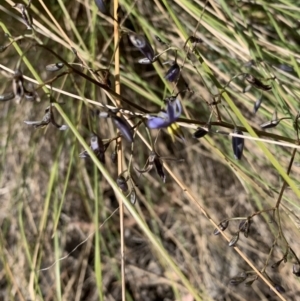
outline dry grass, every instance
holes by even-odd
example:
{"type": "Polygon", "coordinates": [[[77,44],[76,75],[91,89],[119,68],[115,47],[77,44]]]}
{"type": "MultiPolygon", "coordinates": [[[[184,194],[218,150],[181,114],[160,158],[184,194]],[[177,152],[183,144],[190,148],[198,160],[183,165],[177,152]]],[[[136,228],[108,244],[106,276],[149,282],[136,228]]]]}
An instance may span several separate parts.
{"type": "MultiPolygon", "coordinates": [[[[167,178],[164,185],[154,169],[140,177],[133,167],[143,168],[149,154],[149,138],[144,126],[138,127],[132,152],[130,143],[123,141],[123,169],[127,169],[132,156],[131,174],[136,183],[137,202],[133,208],[126,203],[124,217],[125,277],[121,274],[119,196],[109,178],[117,179],[119,167],[109,159],[116,146],[113,141],[107,150],[104,173],[95,158],[83,160],[78,155],[84,149],[80,136],[88,143],[91,132],[96,132],[103,139],[115,138],[116,130],[111,119],[97,118],[90,112],[108,105],[115,106],[117,98],[74,72],[63,76],[53,83],[52,98],[64,104],[53,109],[57,123],[61,124],[70,122],[68,131],[58,131],[52,124],[42,130],[25,125],[23,120],[41,120],[49,101],[49,86],[38,89],[41,102],[20,101],[0,102],[0,205],[0,300],[122,300],[122,281],[126,287],[126,300],[184,300],[280,300],[268,285],[281,284],[286,292],[281,294],[281,300],[298,300],[299,280],[291,271],[296,259],[288,252],[287,261],[274,270],[270,266],[284,256],[287,245],[299,256],[299,167],[295,162],[287,173],[290,160],[299,161],[298,151],[293,155],[293,146],[298,144],[293,122],[298,111],[300,90],[297,44],[299,40],[298,18],[299,8],[285,2],[208,1],[202,16],[204,1],[123,1],[119,3],[129,15],[123,25],[146,35],[158,54],[167,48],[153,37],[157,34],[162,40],[178,49],[178,63],[184,66],[178,85],[170,84],[163,78],[169,66],[161,63],[174,59],[174,50],[164,54],[154,65],[138,65],[137,60],[143,55],[130,44],[125,34],[120,43],[120,74],[122,98],[152,112],[158,112],[164,98],[183,89],[186,82],[193,93],[185,92],[179,95],[184,107],[184,117],[180,121],[186,140],[173,142],[166,131],[160,131],[155,148],[163,160],[167,178]],[[235,75],[247,71],[261,80],[276,76],[276,80],[265,82],[272,86],[272,90],[264,93],[262,107],[253,115],[253,104],[261,92],[253,88],[247,93],[242,93],[246,81],[237,79],[227,88],[218,107],[222,120],[212,117],[213,130],[232,132],[236,124],[249,136],[259,135],[261,141],[246,139],[243,159],[234,160],[230,136],[212,133],[197,141],[191,135],[199,124],[204,126],[210,115],[212,96],[235,75]],[[289,187],[284,187],[279,210],[281,227],[269,211],[254,216],[248,239],[241,235],[236,249],[228,247],[228,241],[237,231],[240,220],[231,220],[224,236],[213,236],[215,225],[226,218],[250,216],[256,212],[275,207],[285,178],[289,187]],[[244,271],[253,271],[253,267],[264,274],[251,287],[230,285],[230,279],[244,271]],[[275,128],[261,132],[259,125],[271,119],[275,108],[280,117],[291,116],[293,120],[284,120],[275,128]],[[187,37],[192,34],[203,40],[187,60],[187,49],[182,49],[187,37]],[[242,65],[251,59],[264,61],[248,70],[242,65]],[[292,66],[293,72],[285,72],[278,68],[282,64],[292,66]],[[273,145],[271,141],[279,141],[286,145],[273,145]],[[183,160],[164,160],[164,156],[183,160]],[[278,232],[282,236],[273,244],[278,232]]],[[[56,1],[50,3],[39,0],[32,3],[30,11],[34,19],[36,38],[68,62],[81,64],[94,69],[108,67],[114,52],[113,19],[99,13],[93,1],[56,1]],[[71,50],[71,46],[76,48],[78,57],[71,50]]],[[[34,38],[23,38],[0,54],[1,72],[0,95],[12,90],[12,72],[19,63],[25,78],[25,85],[34,80],[45,82],[58,74],[46,72],[45,66],[58,61],[48,50],[37,46],[32,47],[34,38]],[[19,60],[23,53],[27,61],[19,60]]],[[[1,45],[9,44],[6,30],[14,37],[32,32],[27,31],[20,14],[12,6],[12,0],[0,4],[1,45]]],[[[132,113],[144,113],[121,101],[122,107],[132,113]]],[[[89,69],[76,66],[77,70],[99,80],[89,69]]],[[[154,129],[151,134],[154,141],[158,132],[154,129]]],[[[135,124],[138,119],[131,117],[129,121],[135,124]]],[[[114,73],[114,59],[109,72],[114,73]]],[[[111,78],[113,90],[115,82],[112,74],[111,78]]]]}

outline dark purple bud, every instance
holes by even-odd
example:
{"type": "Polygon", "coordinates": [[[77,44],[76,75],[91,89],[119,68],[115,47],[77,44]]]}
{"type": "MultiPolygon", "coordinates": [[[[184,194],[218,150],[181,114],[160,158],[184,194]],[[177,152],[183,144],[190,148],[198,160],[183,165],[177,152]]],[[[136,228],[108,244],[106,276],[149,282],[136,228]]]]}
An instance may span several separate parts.
{"type": "Polygon", "coordinates": [[[258,98],[260,99],[257,99],[254,105],[254,113],[256,113],[260,107],[262,102],[262,95],[258,98]]]}
{"type": "Polygon", "coordinates": [[[266,85],[264,84],[259,80],[253,76],[249,74],[247,74],[245,78],[249,83],[258,89],[265,91],[268,91],[272,89],[273,88],[269,85],[266,85]]]}
{"type": "Polygon", "coordinates": [[[208,134],[208,129],[202,128],[199,127],[196,131],[195,133],[194,131],[193,137],[199,139],[197,138],[201,138],[208,134]]]}
{"type": "Polygon", "coordinates": [[[166,177],[166,176],[163,169],[163,165],[158,157],[156,156],[154,160],[154,164],[157,172],[161,179],[162,179],[163,183],[165,183],[166,177]]]}
{"type": "Polygon", "coordinates": [[[101,13],[105,15],[108,15],[108,10],[105,2],[107,1],[101,0],[95,0],[95,3],[101,13]]]}
{"type": "Polygon", "coordinates": [[[13,92],[10,92],[0,95],[0,101],[8,101],[14,99],[15,96],[13,92]]]}
{"type": "Polygon", "coordinates": [[[283,293],[285,293],[285,289],[280,285],[279,284],[275,284],[274,287],[278,292],[282,294],[283,293]]]}
{"type": "Polygon", "coordinates": [[[293,274],[298,277],[300,277],[300,265],[298,262],[297,264],[293,264],[293,274]]]}
{"type": "Polygon", "coordinates": [[[118,186],[124,194],[125,193],[128,191],[128,185],[126,180],[123,176],[119,176],[116,181],[116,182],[118,186]]]}
{"type": "Polygon", "coordinates": [[[127,121],[122,117],[112,115],[114,116],[111,116],[115,124],[124,138],[127,140],[132,143],[133,141],[133,132],[131,127],[127,121]]]}
{"type": "MultiPolygon", "coordinates": [[[[240,137],[234,137],[233,135],[232,140],[232,145],[235,159],[240,160],[242,157],[244,145],[244,139],[240,137]]],[[[235,130],[234,133],[241,135],[243,135],[243,132],[239,130],[235,130]]]]}
{"type": "Polygon", "coordinates": [[[220,229],[220,230],[218,229],[219,228],[214,229],[214,235],[219,235],[220,233],[220,231],[221,230],[222,232],[226,230],[229,224],[229,221],[227,220],[223,220],[225,221],[220,222],[218,226],[220,229]]]}
{"type": "Polygon", "coordinates": [[[167,72],[165,76],[165,79],[170,82],[176,82],[180,74],[180,69],[179,65],[175,62],[173,64],[167,72]]]}
{"type": "Polygon", "coordinates": [[[146,37],[142,35],[138,35],[134,33],[130,33],[129,36],[129,38],[134,47],[138,48],[149,61],[153,62],[155,56],[154,51],[150,44],[146,38],[146,37]]]}
{"type": "Polygon", "coordinates": [[[234,247],[237,243],[239,239],[239,232],[235,234],[230,241],[228,245],[230,247],[234,247]]]}
{"type": "Polygon", "coordinates": [[[46,70],[52,72],[54,72],[60,70],[63,66],[64,68],[64,63],[59,62],[59,63],[50,64],[46,66],[46,70]]]}

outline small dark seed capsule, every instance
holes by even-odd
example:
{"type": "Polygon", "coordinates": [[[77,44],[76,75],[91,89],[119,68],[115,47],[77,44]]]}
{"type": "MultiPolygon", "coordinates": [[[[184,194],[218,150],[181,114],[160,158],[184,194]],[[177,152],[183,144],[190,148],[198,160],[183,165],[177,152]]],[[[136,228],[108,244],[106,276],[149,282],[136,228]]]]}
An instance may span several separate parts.
{"type": "Polygon", "coordinates": [[[263,129],[267,129],[276,127],[279,123],[281,121],[277,120],[273,120],[266,122],[260,125],[261,128],[263,129]]]}
{"type": "Polygon", "coordinates": [[[273,269],[277,269],[281,263],[282,263],[284,259],[282,259],[272,264],[271,267],[273,269]]]}
{"type": "MultiPolygon", "coordinates": [[[[242,157],[244,145],[244,139],[240,137],[232,137],[232,145],[235,159],[240,160],[242,157]]],[[[239,130],[235,130],[234,133],[241,135],[243,135],[243,132],[239,130]]]]}
{"type": "Polygon", "coordinates": [[[244,272],[241,273],[241,274],[230,279],[229,283],[232,285],[237,285],[243,282],[247,279],[247,274],[244,272]]]}
{"type": "Polygon", "coordinates": [[[240,232],[243,232],[245,237],[247,238],[249,234],[250,224],[251,226],[251,220],[244,220],[240,222],[239,227],[240,232]]]}
{"type": "Polygon", "coordinates": [[[237,285],[241,283],[246,279],[242,277],[233,277],[235,278],[231,278],[229,282],[231,285],[237,285]]]}
{"type": "Polygon", "coordinates": [[[163,169],[163,165],[158,157],[156,156],[154,160],[154,164],[157,172],[161,179],[162,179],[162,180],[164,184],[166,180],[166,176],[163,169]]]}
{"type": "Polygon", "coordinates": [[[269,85],[266,85],[264,84],[259,80],[253,76],[249,74],[247,74],[245,78],[249,83],[258,89],[260,89],[264,91],[268,91],[272,89],[273,88],[269,85]]]}
{"type": "Polygon", "coordinates": [[[176,63],[174,63],[167,72],[165,76],[165,79],[169,81],[170,82],[175,82],[178,78],[180,74],[180,68],[178,64],[176,63]]]}
{"type": "Polygon", "coordinates": [[[279,284],[275,284],[274,287],[279,293],[285,293],[285,289],[280,285],[279,284]]]}
{"type": "Polygon", "coordinates": [[[119,176],[116,181],[118,186],[124,194],[125,193],[128,191],[128,185],[125,178],[123,176],[119,176]]]}
{"type": "Polygon", "coordinates": [[[65,64],[60,62],[58,63],[50,64],[46,66],[46,70],[52,72],[54,72],[60,70],[64,65],[65,64]]]}
{"type": "Polygon", "coordinates": [[[2,45],[4,46],[0,46],[0,53],[5,51],[8,47],[7,45],[2,45]]]}
{"type": "Polygon", "coordinates": [[[201,138],[208,134],[208,130],[204,128],[200,128],[200,126],[196,131],[195,133],[194,131],[193,137],[197,139],[200,138],[201,138]]]}
{"type": "Polygon", "coordinates": [[[300,277],[300,265],[298,264],[294,264],[293,267],[293,274],[298,277],[300,277]]]}
{"type": "Polygon", "coordinates": [[[190,42],[193,43],[201,43],[204,41],[202,39],[192,36],[190,38],[190,42]]]}
{"type": "Polygon", "coordinates": [[[7,101],[12,100],[15,96],[13,92],[10,92],[0,95],[0,101],[7,101]]]}
{"type": "Polygon", "coordinates": [[[221,229],[219,230],[218,228],[215,228],[213,233],[215,234],[213,235],[218,235],[220,234],[220,230],[222,231],[222,232],[226,230],[229,224],[229,221],[227,220],[223,220],[225,221],[220,222],[218,226],[221,229]]]}
{"type": "Polygon", "coordinates": [[[239,233],[236,233],[232,238],[229,243],[228,246],[230,247],[234,247],[237,243],[239,239],[239,233]]]}

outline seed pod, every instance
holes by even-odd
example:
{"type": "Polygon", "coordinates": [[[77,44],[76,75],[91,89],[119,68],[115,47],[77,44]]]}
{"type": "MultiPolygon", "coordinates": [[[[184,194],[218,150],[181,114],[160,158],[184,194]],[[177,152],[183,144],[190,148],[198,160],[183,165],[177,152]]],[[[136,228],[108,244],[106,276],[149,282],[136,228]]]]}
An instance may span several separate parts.
{"type": "Polygon", "coordinates": [[[21,3],[18,3],[13,6],[18,9],[19,9],[20,13],[21,11],[22,18],[24,21],[27,27],[27,29],[32,29],[33,21],[32,17],[29,12],[27,8],[29,8],[28,7],[21,3]]]}
{"type": "Polygon", "coordinates": [[[191,43],[201,43],[204,41],[201,39],[193,36],[192,35],[189,39],[191,43]]]}
{"type": "Polygon", "coordinates": [[[103,144],[102,140],[96,135],[92,135],[90,142],[90,146],[101,163],[105,164],[105,153],[106,149],[104,145],[103,144]]]}
{"type": "Polygon", "coordinates": [[[260,107],[262,102],[262,94],[256,101],[254,105],[254,113],[256,113],[260,107]]]}
{"type": "Polygon", "coordinates": [[[251,220],[247,220],[249,219],[245,220],[244,220],[240,222],[239,227],[239,231],[244,233],[244,235],[247,239],[248,236],[251,223],[251,220]]]}
{"type": "Polygon", "coordinates": [[[237,243],[239,239],[239,232],[235,234],[230,241],[228,245],[230,247],[234,247],[237,243]]]}
{"type": "Polygon", "coordinates": [[[128,140],[128,141],[132,143],[133,141],[133,133],[131,127],[127,121],[122,117],[114,115],[112,116],[111,116],[115,124],[124,138],[128,140]]]}
{"type": "Polygon", "coordinates": [[[11,44],[7,45],[4,45],[0,46],[0,53],[4,52],[11,44]]]}
{"type": "Polygon", "coordinates": [[[213,233],[215,234],[213,235],[219,235],[220,233],[220,230],[221,230],[222,232],[226,230],[229,224],[229,221],[227,220],[223,220],[225,221],[220,222],[218,226],[220,229],[216,228],[213,233]]]}
{"type": "Polygon", "coordinates": [[[168,81],[171,82],[175,82],[178,78],[180,74],[180,69],[179,65],[175,62],[173,64],[167,72],[164,78],[168,81]]]}
{"type": "Polygon", "coordinates": [[[101,13],[105,15],[108,15],[108,10],[105,2],[107,1],[101,0],[95,0],[95,3],[101,13]]]}
{"type": "Polygon", "coordinates": [[[273,88],[269,85],[266,85],[264,84],[259,80],[253,76],[249,74],[247,74],[245,78],[248,82],[256,88],[264,91],[268,91],[272,89],[273,88]]]}
{"type": "Polygon", "coordinates": [[[234,277],[230,279],[229,283],[232,285],[237,285],[243,282],[244,280],[245,282],[245,278],[244,277],[236,276],[238,277],[234,277]]]}
{"type": "Polygon", "coordinates": [[[134,33],[130,33],[132,34],[129,34],[129,38],[134,47],[138,48],[143,54],[145,57],[149,59],[149,61],[153,62],[155,56],[154,51],[150,44],[146,38],[146,37],[142,35],[138,35],[134,33]]]}
{"type": "Polygon", "coordinates": [[[209,130],[204,128],[199,127],[196,131],[195,133],[194,131],[193,137],[197,139],[200,138],[205,137],[203,136],[207,135],[209,130]]]}
{"type": "Polygon", "coordinates": [[[163,165],[158,157],[156,156],[154,160],[154,164],[157,172],[161,179],[162,179],[162,180],[164,184],[166,180],[166,176],[163,169],[163,165]]]}
{"type": "Polygon", "coordinates": [[[293,274],[298,277],[300,277],[300,266],[298,262],[297,264],[293,264],[293,274]]]}
{"type": "Polygon", "coordinates": [[[24,94],[23,75],[21,71],[17,69],[16,69],[14,74],[13,83],[13,90],[15,97],[17,103],[19,103],[21,99],[24,95],[24,94]]]}
{"type": "MultiPolygon", "coordinates": [[[[232,145],[235,159],[240,160],[242,157],[244,145],[244,139],[240,137],[234,137],[233,135],[232,140],[232,145]]],[[[235,130],[234,133],[241,135],[243,135],[243,132],[239,130],[235,130]]]]}
{"type": "Polygon", "coordinates": [[[230,279],[229,283],[232,285],[237,285],[243,282],[247,279],[247,273],[243,272],[241,274],[230,279]]]}
{"type": "Polygon", "coordinates": [[[0,101],[8,101],[14,99],[15,96],[13,92],[10,92],[0,95],[0,101]]]}
{"type": "Polygon", "coordinates": [[[134,188],[132,188],[130,195],[130,201],[133,206],[136,202],[136,193],[134,188]]]}
{"type": "Polygon", "coordinates": [[[284,258],[283,258],[278,261],[272,264],[271,267],[273,269],[277,269],[279,266],[284,260],[284,258]]]}
{"type": "Polygon", "coordinates": [[[128,191],[128,185],[126,179],[124,177],[120,175],[117,179],[116,182],[119,188],[120,188],[123,193],[127,193],[128,191]]]}
{"type": "Polygon", "coordinates": [[[64,63],[60,62],[58,63],[50,64],[46,66],[46,70],[50,72],[54,72],[60,70],[63,66],[64,68],[64,63]]]}

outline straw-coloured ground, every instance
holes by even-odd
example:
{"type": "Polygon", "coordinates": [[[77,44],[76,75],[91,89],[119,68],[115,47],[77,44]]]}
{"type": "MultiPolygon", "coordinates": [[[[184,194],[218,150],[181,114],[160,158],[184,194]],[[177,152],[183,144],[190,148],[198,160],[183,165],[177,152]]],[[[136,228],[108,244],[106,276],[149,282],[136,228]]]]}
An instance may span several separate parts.
{"type": "Polygon", "coordinates": [[[0,2],[0,159],[0,300],[90,300],[185,301],[204,300],[299,300],[300,255],[299,250],[299,124],[300,70],[298,45],[300,39],[299,10],[296,1],[190,1],[186,0],[120,1],[65,0],[51,1],[35,0],[17,5],[9,0],[0,2]],[[119,25],[113,20],[118,16],[119,25]]]}

